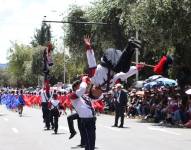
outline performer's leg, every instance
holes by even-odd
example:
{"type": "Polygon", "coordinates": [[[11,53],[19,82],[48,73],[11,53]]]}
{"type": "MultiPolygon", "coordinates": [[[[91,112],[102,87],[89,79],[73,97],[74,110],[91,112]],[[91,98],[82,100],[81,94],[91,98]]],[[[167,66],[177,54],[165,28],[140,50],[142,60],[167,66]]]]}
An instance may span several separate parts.
{"type": "Polygon", "coordinates": [[[129,71],[131,64],[131,60],[135,50],[135,48],[141,48],[141,42],[139,40],[131,39],[130,39],[128,43],[128,45],[122,53],[117,64],[114,68],[114,70],[116,73],[123,72],[125,73],[129,71]]]}
{"type": "Polygon", "coordinates": [[[54,117],[54,130],[55,134],[57,134],[58,128],[58,116],[56,114],[54,117]]]}
{"type": "Polygon", "coordinates": [[[51,125],[51,129],[54,129],[55,127],[54,113],[54,112],[55,111],[51,110],[49,112],[49,120],[51,125]]]}
{"type": "Polygon", "coordinates": [[[44,102],[41,103],[42,107],[43,119],[44,124],[45,123],[46,117],[46,103],[44,102]]]}
{"type": "Polygon", "coordinates": [[[122,114],[121,117],[121,123],[119,127],[123,127],[124,123],[124,114],[122,114]]]}
{"type": "Polygon", "coordinates": [[[96,132],[96,128],[95,124],[96,120],[95,118],[85,118],[87,119],[82,119],[82,127],[85,132],[85,143],[86,141],[85,146],[85,150],[94,150],[95,148],[96,132]]]}
{"type": "Polygon", "coordinates": [[[119,115],[117,111],[115,113],[115,121],[114,126],[117,127],[118,125],[118,123],[119,115]]]}
{"type": "Polygon", "coordinates": [[[134,53],[134,49],[129,48],[123,51],[121,56],[117,64],[114,68],[114,71],[117,73],[121,72],[125,72],[125,73],[129,71],[131,64],[131,60],[134,53]]]}
{"type": "Polygon", "coordinates": [[[74,138],[74,136],[76,133],[75,129],[74,128],[74,123],[73,122],[74,120],[79,118],[79,116],[76,112],[75,114],[72,114],[67,117],[67,119],[69,130],[71,134],[69,138],[70,140],[73,136],[74,138]]]}
{"type": "Polygon", "coordinates": [[[47,129],[48,131],[50,128],[50,114],[49,116],[50,113],[48,108],[46,108],[45,113],[45,121],[47,129]]]}
{"type": "Polygon", "coordinates": [[[81,119],[80,118],[77,120],[78,124],[78,128],[80,132],[81,140],[80,145],[81,147],[85,146],[85,131],[83,131],[82,124],[81,123],[81,119]]]}

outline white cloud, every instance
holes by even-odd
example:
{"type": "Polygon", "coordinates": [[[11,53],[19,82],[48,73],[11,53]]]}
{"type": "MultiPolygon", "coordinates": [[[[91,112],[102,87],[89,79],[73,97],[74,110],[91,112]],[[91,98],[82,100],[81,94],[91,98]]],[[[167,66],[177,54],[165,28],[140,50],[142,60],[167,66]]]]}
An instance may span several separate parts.
{"type": "MultiPolygon", "coordinates": [[[[0,0],[0,25],[1,23],[0,30],[0,39],[1,43],[0,52],[1,52],[0,59],[0,63],[6,63],[7,61],[6,56],[7,58],[7,51],[10,47],[11,45],[10,41],[17,41],[21,43],[28,44],[31,40],[31,38],[35,32],[35,28],[40,28],[41,23],[43,19],[43,16],[47,15],[47,19],[56,20],[60,20],[61,18],[60,14],[62,13],[66,14],[69,6],[70,5],[75,3],[81,6],[83,6],[88,5],[91,0],[0,0]]],[[[52,26],[53,35],[57,36],[60,32],[62,35],[63,31],[61,29],[61,25],[52,24],[51,26],[52,26]]]]}

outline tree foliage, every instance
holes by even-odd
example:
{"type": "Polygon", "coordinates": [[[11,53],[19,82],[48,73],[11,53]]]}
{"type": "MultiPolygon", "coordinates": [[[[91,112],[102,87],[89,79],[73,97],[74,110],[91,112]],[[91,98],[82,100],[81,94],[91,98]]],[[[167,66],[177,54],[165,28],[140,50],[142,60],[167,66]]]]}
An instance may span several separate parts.
{"type": "Polygon", "coordinates": [[[25,84],[25,80],[26,76],[25,75],[26,69],[26,65],[31,62],[32,58],[31,57],[33,52],[31,47],[27,46],[22,44],[20,45],[16,43],[13,43],[13,47],[10,49],[9,56],[9,65],[8,69],[14,77],[15,78],[18,85],[23,85],[25,84]]]}
{"type": "Polygon", "coordinates": [[[51,26],[46,24],[46,23],[43,22],[41,26],[41,29],[36,29],[36,33],[34,34],[34,38],[31,42],[32,46],[35,47],[41,45],[41,46],[45,46],[48,42],[49,40],[50,42],[52,37],[51,32],[51,26]]]}
{"type": "MultiPolygon", "coordinates": [[[[191,79],[191,66],[190,62],[191,54],[191,0],[100,0],[93,3],[91,7],[86,9],[82,9],[77,6],[73,6],[70,8],[70,12],[68,16],[68,21],[77,21],[86,22],[90,21],[95,22],[104,22],[109,25],[97,25],[75,24],[69,24],[63,28],[66,36],[63,38],[66,47],[69,48],[69,55],[64,58],[64,54],[59,52],[55,51],[53,55],[54,65],[51,69],[51,74],[52,78],[51,83],[53,84],[59,81],[63,81],[64,61],[66,65],[66,78],[67,82],[77,75],[85,72],[87,67],[87,62],[84,47],[83,39],[84,35],[90,35],[92,38],[93,47],[95,52],[97,62],[99,63],[100,58],[105,50],[111,47],[122,50],[126,45],[129,37],[134,36],[138,31],[140,40],[143,41],[143,50],[140,51],[140,60],[153,65],[160,59],[162,55],[173,49],[171,53],[173,55],[174,61],[171,77],[177,78],[182,88],[186,84],[190,83],[191,79]]],[[[31,43],[32,47],[24,45],[20,45],[15,43],[10,51],[9,64],[10,78],[9,82],[13,83],[24,82],[31,84],[36,84],[37,77],[42,74],[42,46],[45,46],[48,41],[51,41],[51,27],[44,22],[39,30],[38,28],[31,43]]],[[[140,76],[144,79],[153,74],[152,68],[147,68],[140,73],[140,76]]]]}
{"type": "Polygon", "coordinates": [[[2,86],[6,86],[4,87],[9,86],[9,81],[11,76],[7,69],[0,69],[0,85],[2,86]]]}
{"type": "MultiPolygon", "coordinates": [[[[161,58],[161,56],[168,52],[168,50],[174,49],[173,53],[174,57],[174,64],[172,76],[174,78],[176,78],[179,69],[182,65],[189,70],[191,70],[189,58],[190,58],[190,46],[191,20],[191,1],[187,0],[121,0],[102,0],[94,3],[92,7],[86,10],[84,10],[84,14],[89,21],[100,22],[105,22],[110,25],[104,26],[91,26],[91,32],[89,33],[94,33],[92,37],[93,37],[94,45],[97,57],[99,59],[101,55],[106,48],[111,47],[117,48],[122,50],[125,46],[129,37],[134,36],[137,30],[139,34],[139,39],[143,41],[144,51],[140,51],[140,60],[153,65],[161,58]],[[182,62],[181,66],[178,65],[182,62]]],[[[148,76],[153,74],[151,68],[149,70],[148,67],[144,73],[144,78],[148,77],[148,76]]],[[[72,35],[82,36],[83,32],[73,30],[72,35]]],[[[82,45],[78,40],[73,42],[74,45],[82,45]]],[[[69,38],[71,36],[71,32],[67,32],[69,38]]],[[[75,11],[76,7],[72,9],[75,11]]],[[[68,46],[71,47],[70,43],[68,46]]]]}

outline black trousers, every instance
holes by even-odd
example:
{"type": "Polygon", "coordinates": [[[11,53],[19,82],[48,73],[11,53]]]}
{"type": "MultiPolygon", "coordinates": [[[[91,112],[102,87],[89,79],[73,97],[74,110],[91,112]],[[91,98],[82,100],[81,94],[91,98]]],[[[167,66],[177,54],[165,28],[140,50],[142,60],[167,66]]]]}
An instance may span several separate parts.
{"type": "Polygon", "coordinates": [[[51,117],[53,121],[52,124],[53,122],[52,126],[54,127],[54,132],[57,133],[58,129],[58,123],[59,115],[59,111],[55,109],[53,109],[49,112],[51,112],[50,115],[51,113],[51,117]]]}
{"type": "Polygon", "coordinates": [[[116,109],[115,112],[115,124],[114,125],[118,126],[118,121],[121,116],[121,122],[119,126],[123,126],[124,124],[124,116],[125,108],[120,108],[122,109],[116,109]]]}
{"type": "Polygon", "coordinates": [[[117,73],[121,72],[125,72],[125,73],[129,71],[131,64],[132,57],[134,53],[135,50],[129,47],[127,47],[127,49],[123,51],[116,65],[113,70],[117,73]]]}
{"type": "Polygon", "coordinates": [[[85,133],[82,129],[81,119],[80,119],[78,114],[76,113],[69,115],[67,118],[69,130],[71,134],[75,132],[76,132],[74,128],[74,120],[77,120],[79,132],[80,132],[81,140],[80,144],[83,145],[85,145],[85,133]]]}
{"type": "Polygon", "coordinates": [[[47,129],[51,128],[50,127],[50,110],[48,108],[48,102],[42,102],[41,104],[42,108],[43,118],[43,120],[45,124],[47,129]]]}
{"type": "Polygon", "coordinates": [[[95,117],[93,118],[81,118],[81,120],[82,128],[85,133],[85,150],[94,150],[95,148],[96,132],[96,119],[95,117]]]}

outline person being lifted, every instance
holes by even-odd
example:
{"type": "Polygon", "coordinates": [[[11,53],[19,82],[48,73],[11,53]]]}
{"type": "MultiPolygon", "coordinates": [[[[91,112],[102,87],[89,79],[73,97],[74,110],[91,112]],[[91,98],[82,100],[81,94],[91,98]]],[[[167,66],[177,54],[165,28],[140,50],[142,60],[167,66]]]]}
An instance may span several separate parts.
{"type": "Polygon", "coordinates": [[[87,59],[89,68],[89,72],[88,75],[91,79],[91,84],[94,85],[98,95],[92,95],[96,97],[93,98],[97,98],[99,97],[98,90],[100,94],[104,92],[109,90],[116,82],[119,78],[122,81],[126,81],[127,79],[128,78],[135,74],[144,67],[143,65],[131,66],[131,60],[133,55],[136,48],[140,49],[141,47],[141,43],[140,41],[133,38],[129,39],[126,47],[123,51],[112,48],[106,49],[106,50],[101,58],[101,63],[97,65],[96,62],[94,54],[94,50],[92,48],[91,43],[91,39],[87,36],[85,36],[84,39],[85,46],[87,59]]]}

